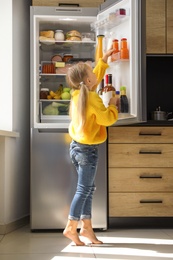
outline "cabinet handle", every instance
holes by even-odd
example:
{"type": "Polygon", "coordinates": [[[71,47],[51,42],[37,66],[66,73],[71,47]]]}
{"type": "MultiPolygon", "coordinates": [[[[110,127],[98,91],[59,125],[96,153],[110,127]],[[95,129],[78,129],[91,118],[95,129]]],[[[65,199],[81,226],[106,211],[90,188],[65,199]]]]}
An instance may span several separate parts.
{"type": "Polygon", "coordinates": [[[139,154],[162,154],[162,151],[158,150],[157,150],[153,151],[155,150],[151,151],[147,150],[142,150],[142,148],[139,152],[139,154]]]}
{"type": "Polygon", "coordinates": [[[155,174],[157,175],[147,175],[143,174],[145,175],[140,175],[140,178],[143,179],[162,179],[162,175],[157,174],[159,175],[155,174]]]}
{"type": "Polygon", "coordinates": [[[160,132],[149,132],[141,131],[140,130],[139,135],[144,135],[147,136],[145,135],[154,136],[160,136],[163,134],[160,132]]]}
{"type": "Polygon", "coordinates": [[[163,201],[159,199],[144,199],[140,200],[141,205],[143,203],[163,203],[163,201]]]}

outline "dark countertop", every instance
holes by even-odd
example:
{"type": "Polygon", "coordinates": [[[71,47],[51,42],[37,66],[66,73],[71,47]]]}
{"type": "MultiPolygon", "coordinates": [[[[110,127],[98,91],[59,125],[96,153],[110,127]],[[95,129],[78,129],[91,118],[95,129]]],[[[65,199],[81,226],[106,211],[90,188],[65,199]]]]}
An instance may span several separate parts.
{"type": "Polygon", "coordinates": [[[173,126],[173,120],[167,121],[169,120],[148,120],[147,122],[143,122],[135,124],[133,125],[136,126],[173,126]]]}

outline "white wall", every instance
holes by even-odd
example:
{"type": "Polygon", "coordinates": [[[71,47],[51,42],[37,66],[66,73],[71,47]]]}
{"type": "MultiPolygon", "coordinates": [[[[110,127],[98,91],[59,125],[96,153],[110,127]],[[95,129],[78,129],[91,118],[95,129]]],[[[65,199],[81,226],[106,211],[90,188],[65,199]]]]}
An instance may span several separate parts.
{"type": "MultiPolygon", "coordinates": [[[[2,164],[0,167],[0,179],[3,183],[0,184],[0,210],[0,227],[19,220],[30,214],[29,194],[30,184],[30,112],[29,114],[30,108],[30,6],[33,1],[27,0],[7,0],[0,4],[0,17],[2,12],[4,12],[4,19],[0,26],[6,29],[3,39],[1,38],[0,43],[0,51],[2,47],[2,43],[6,42],[3,46],[3,52],[6,53],[10,52],[8,41],[10,41],[12,53],[8,56],[7,54],[9,67],[3,68],[3,73],[0,74],[0,130],[11,130],[19,132],[20,136],[16,138],[5,138],[1,137],[0,142],[0,151],[5,157],[1,158],[2,164]],[[7,30],[6,23],[6,19],[9,19],[11,26],[7,30]],[[9,83],[1,85],[4,80],[9,83]],[[9,98],[4,93],[10,93],[9,98]],[[8,105],[9,111],[4,110],[8,105]],[[1,101],[5,99],[5,104],[1,101]],[[8,39],[7,41],[3,40],[8,39]]],[[[3,60],[0,60],[1,68],[3,67],[3,60]]]]}
{"type": "Polygon", "coordinates": [[[0,30],[1,34],[0,45],[0,129],[3,130],[12,130],[12,107],[13,103],[12,100],[12,0],[4,0],[6,1],[1,1],[0,6],[0,30]]]}

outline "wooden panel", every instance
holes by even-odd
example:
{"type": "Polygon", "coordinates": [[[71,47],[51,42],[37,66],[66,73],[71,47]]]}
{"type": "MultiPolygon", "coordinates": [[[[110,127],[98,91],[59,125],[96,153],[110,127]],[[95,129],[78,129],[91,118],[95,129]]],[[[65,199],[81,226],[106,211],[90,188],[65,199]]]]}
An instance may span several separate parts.
{"type": "Polygon", "coordinates": [[[173,128],[171,127],[109,127],[108,130],[108,142],[111,143],[173,143],[173,128]]]}
{"type": "Polygon", "coordinates": [[[146,53],[166,53],[166,1],[164,0],[146,0],[146,53]]]}
{"type": "Polygon", "coordinates": [[[147,217],[166,217],[173,216],[173,193],[110,193],[109,196],[109,217],[142,217],[140,216],[147,217]]]}
{"type": "Polygon", "coordinates": [[[109,191],[110,193],[115,192],[113,193],[120,192],[169,192],[173,192],[173,168],[109,168],[109,191]]]}
{"type": "Polygon", "coordinates": [[[171,0],[167,0],[167,53],[172,54],[173,52],[173,1],[171,0]]]}
{"type": "Polygon", "coordinates": [[[109,167],[162,167],[173,167],[173,145],[171,144],[117,144],[109,144],[108,149],[109,155],[108,157],[109,167]]]}
{"type": "Polygon", "coordinates": [[[94,1],[90,0],[86,1],[80,0],[51,0],[47,1],[49,0],[32,0],[32,5],[35,6],[59,6],[61,4],[72,4],[74,5],[79,4],[79,7],[99,7],[99,5],[100,5],[105,1],[103,0],[96,0],[94,1]]]}

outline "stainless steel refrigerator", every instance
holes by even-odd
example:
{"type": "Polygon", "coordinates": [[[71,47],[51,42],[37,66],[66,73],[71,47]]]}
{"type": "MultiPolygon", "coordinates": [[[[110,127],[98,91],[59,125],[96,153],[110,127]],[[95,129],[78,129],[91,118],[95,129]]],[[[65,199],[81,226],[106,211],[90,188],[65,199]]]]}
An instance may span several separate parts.
{"type": "MultiPolygon", "coordinates": [[[[129,59],[116,62],[109,61],[109,67],[106,73],[111,73],[113,77],[113,83],[118,91],[121,85],[126,85],[127,89],[127,95],[129,102],[129,113],[120,113],[117,125],[126,124],[132,124],[138,122],[145,121],[146,117],[145,82],[145,47],[142,42],[143,39],[142,28],[144,24],[142,12],[145,8],[141,6],[143,1],[131,0],[117,1],[109,6],[102,5],[103,10],[97,8],[45,7],[31,7],[31,121],[31,227],[32,230],[47,229],[63,229],[66,224],[70,204],[74,194],[76,187],[77,174],[72,165],[69,156],[69,146],[71,139],[68,134],[68,127],[70,120],[67,112],[61,109],[69,106],[70,100],[58,99],[51,97],[48,99],[41,98],[40,93],[41,89],[46,89],[51,90],[55,93],[59,87],[67,88],[65,80],[65,73],[61,70],[55,69],[56,65],[52,58],[57,55],[62,57],[66,54],[73,55],[72,62],[78,62],[82,60],[89,62],[94,67],[94,57],[98,34],[104,34],[104,50],[108,48],[114,38],[120,39],[125,36],[128,39],[129,59]],[[84,37],[79,41],[57,41],[53,39],[40,38],[40,31],[54,31],[56,30],[62,30],[64,34],[71,30],[78,30],[84,37]],[[44,65],[48,65],[53,64],[55,70],[50,72],[43,70],[44,65]],[[124,10],[122,15],[120,10],[124,10]],[[85,39],[89,34],[89,39],[85,39]],[[51,107],[51,111],[46,109],[51,107]]],[[[107,142],[99,146],[99,163],[96,181],[96,191],[94,195],[93,206],[93,228],[103,229],[107,229],[108,221],[108,202],[107,149],[107,142]]]]}

